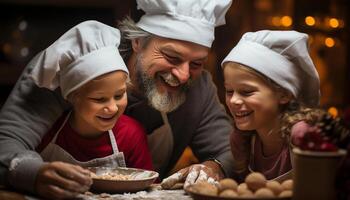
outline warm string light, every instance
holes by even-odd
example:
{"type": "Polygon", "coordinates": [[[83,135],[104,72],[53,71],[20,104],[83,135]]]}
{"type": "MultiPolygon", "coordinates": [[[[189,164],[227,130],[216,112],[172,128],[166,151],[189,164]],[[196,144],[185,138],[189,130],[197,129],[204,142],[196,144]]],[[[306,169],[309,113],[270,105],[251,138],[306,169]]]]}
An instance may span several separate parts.
{"type": "Polygon", "coordinates": [[[285,15],[287,16],[278,17],[280,16],[275,16],[271,18],[271,23],[273,26],[277,26],[290,27],[293,23],[293,19],[289,16],[285,15]]]}
{"type": "Polygon", "coordinates": [[[306,18],[305,16],[305,24],[309,26],[314,26],[316,22],[315,18],[311,16],[307,16],[306,18]]]}
{"type": "Polygon", "coordinates": [[[304,20],[305,24],[308,26],[317,26],[317,28],[327,29],[331,28],[335,29],[339,28],[343,28],[344,26],[344,21],[341,19],[340,19],[333,17],[326,17],[322,19],[322,20],[313,16],[306,16],[304,20]],[[322,21],[323,21],[323,23],[319,23],[322,21]]]}
{"type": "Polygon", "coordinates": [[[339,22],[337,18],[330,18],[329,21],[329,26],[332,28],[338,28],[339,26],[339,22]]]}
{"type": "Polygon", "coordinates": [[[284,16],[281,18],[281,22],[282,26],[287,27],[291,26],[293,22],[292,18],[289,16],[284,16]]]}
{"type": "MultiPolygon", "coordinates": [[[[293,22],[293,20],[290,16],[286,15],[281,17],[277,16],[274,16],[270,18],[271,20],[271,24],[274,26],[279,26],[288,27],[292,26],[293,22]]],[[[324,20],[324,27],[339,28],[343,28],[344,26],[344,22],[343,20],[332,17],[333,18],[326,17],[324,20]]],[[[317,19],[313,16],[306,16],[304,19],[304,23],[308,26],[313,26],[317,25],[317,19]]]]}
{"type": "Polygon", "coordinates": [[[272,24],[272,25],[276,26],[280,26],[281,24],[281,22],[280,17],[276,16],[274,16],[274,18],[273,16],[271,20],[272,24]]]}
{"type": "Polygon", "coordinates": [[[331,37],[326,37],[324,41],[324,43],[327,47],[332,48],[330,47],[334,47],[335,43],[335,40],[331,37]]]}
{"type": "Polygon", "coordinates": [[[338,109],[335,107],[331,107],[328,109],[328,113],[330,113],[334,118],[338,116],[338,109]]]}

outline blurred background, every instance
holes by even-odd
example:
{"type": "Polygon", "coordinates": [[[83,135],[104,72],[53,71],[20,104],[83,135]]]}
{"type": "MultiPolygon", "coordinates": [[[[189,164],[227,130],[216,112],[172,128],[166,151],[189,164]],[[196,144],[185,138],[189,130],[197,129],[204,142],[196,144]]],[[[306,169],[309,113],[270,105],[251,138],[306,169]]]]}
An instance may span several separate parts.
{"type": "MultiPolygon", "coordinates": [[[[321,80],[321,107],[326,109],[334,115],[342,115],[350,112],[350,93],[348,89],[350,80],[350,13],[350,0],[235,0],[226,17],[227,24],[216,29],[216,38],[214,42],[207,68],[212,72],[214,81],[217,85],[220,99],[224,104],[224,90],[220,62],[238,41],[245,32],[264,29],[295,30],[307,33],[310,37],[310,53],[319,73],[321,80]]],[[[117,22],[129,14],[136,22],[143,12],[136,10],[136,0],[12,0],[0,0],[0,107],[2,106],[25,66],[33,56],[47,47],[62,35],[67,30],[82,21],[94,19],[112,26],[116,26],[117,22]]],[[[178,167],[196,162],[189,149],[184,153],[183,162],[179,162],[178,167]]]]}

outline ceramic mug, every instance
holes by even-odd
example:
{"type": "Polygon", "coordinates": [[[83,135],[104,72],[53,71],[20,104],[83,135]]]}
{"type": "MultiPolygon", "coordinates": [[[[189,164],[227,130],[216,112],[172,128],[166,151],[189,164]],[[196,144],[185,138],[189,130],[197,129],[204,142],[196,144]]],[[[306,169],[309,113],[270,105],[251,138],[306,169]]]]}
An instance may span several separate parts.
{"type": "Polygon", "coordinates": [[[329,200],[336,199],[335,180],[337,171],[346,154],[346,150],[340,150],[333,152],[318,152],[314,151],[302,150],[298,148],[294,148],[293,151],[294,170],[293,183],[293,199],[298,200],[306,199],[329,200]]]}

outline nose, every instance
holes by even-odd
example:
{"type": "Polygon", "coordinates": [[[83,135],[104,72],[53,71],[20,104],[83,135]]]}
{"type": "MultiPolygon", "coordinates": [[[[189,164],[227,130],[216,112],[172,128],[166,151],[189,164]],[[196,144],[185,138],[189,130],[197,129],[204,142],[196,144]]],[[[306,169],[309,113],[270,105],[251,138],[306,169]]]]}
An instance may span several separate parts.
{"type": "Polygon", "coordinates": [[[238,92],[234,92],[230,100],[230,103],[234,105],[240,105],[244,102],[243,101],[239,94],[236,93],[238,92]]]}
{"type": "Polygon", "coordinates": [[[112,100],[110,101],[109,101],[107,105],[104,107],[104,111],[107,113],[116,113],[118,111],[118,107],[117,103],[113,100],[112,100]]]}
{"type": "Polygon", "coordinates": [[[186,83],[189,79],[190,78],[189,67],[189,63],[185,62],[180,65],[177,65],[179,66],[173,68],[172,70],[172,74],[177,77],[177,78],[181,84],[182,84],[186,83]]]}

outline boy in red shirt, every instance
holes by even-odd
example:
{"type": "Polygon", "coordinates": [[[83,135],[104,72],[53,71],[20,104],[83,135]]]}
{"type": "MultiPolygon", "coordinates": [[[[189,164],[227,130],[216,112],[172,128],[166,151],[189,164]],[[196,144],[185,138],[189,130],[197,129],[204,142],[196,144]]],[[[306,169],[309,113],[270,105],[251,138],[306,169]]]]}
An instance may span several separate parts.
{"type": "Polygon", "coordinates": [[[92,182],[88,171],[84,167],[105,166],[114,166],[153,169],[150,153],[148,149],[146,136],[143,127],[132,118],[123,115],[127,102],[126,92],[128,76],[128,70],[118,51],[120,36],[119,30],[95,21],[86,21],[74,27],[68,31],[42,53],[35,63],[30,76],[38,86],[53,90],[60,88],[62,95],[72,106],[54,125],[49,132],[43,138],[36,150],[41,156],[45,162],[40,168],[37,175],[27,175],[36,177],[35,186],[36,192],[43,197],[59,199],[69,197],[73,197],[88,190],[92,182]]]}

